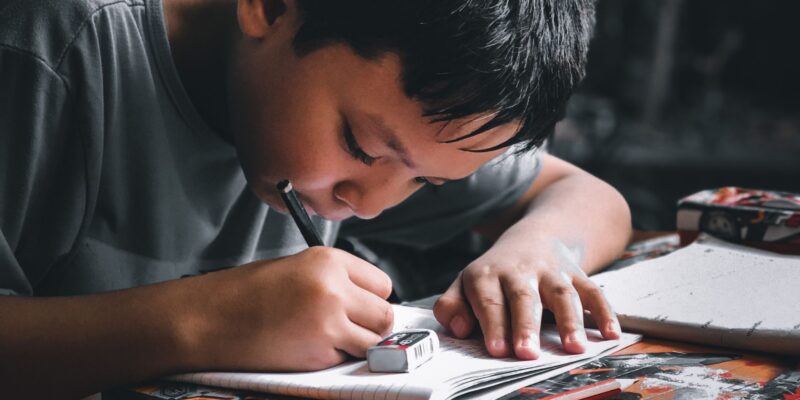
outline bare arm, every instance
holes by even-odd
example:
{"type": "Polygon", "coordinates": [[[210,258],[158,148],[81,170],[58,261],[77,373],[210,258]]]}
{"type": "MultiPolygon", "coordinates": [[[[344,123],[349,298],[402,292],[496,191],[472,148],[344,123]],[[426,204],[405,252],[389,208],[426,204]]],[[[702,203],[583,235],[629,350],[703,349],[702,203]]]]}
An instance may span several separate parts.
{"type": "Polygon", "coordinates": [[[389,277],[373,266],[337,249],[316,247],[290,257],[253,263],[240,267],[201,276],[104,294],[60,298],[0,297],[0,375],[3,381],[3,393],[11,398],[76,398],[119,385],[146,380],[172,373],[199,370],[234,370],[303,371],[327,368],[343,361],[349,356],[364,357],[367,348],[380,340],[392,327],[392,308],[384,299],[392,292],[389,277]]]}
{"type": "Polygon", "coordinates": [[[519,202],[494,223],[478,228],[479,232],[495,240],[494,245],[464,270],[439,300],[434,309],[437,319],[459,337],[467,336],[477,324],[481,327],[488,352],[497,357],[513,355],[523,359],[536,359],[539,355],[539,333],[542,310],[547,308],[554,312],[564,350],[575,353],[584,352],[586,339],[582,311],[590,311],[603,336],[610,339],[618,337],[620,330],[616,317],[599,288],[586,276],[612,260],[622,251],[630,235],[630,215],[626,202],[618,192],[605,183],[565,161],[546,155],[541,173],[532,186],[519,202]]]}
{"type": "Polygon", "coordinates": [[[567,162],[547,154],[543,158],[545,165],[541,174],[523,197],[511,208],[493,223],[480,226],[475,229],[495,242],[502,236],[524,235],[529,238],[532,233],[552,238],[558,238],[574,247],[582,248],[583,254],[581,266],[587,273],[592,273],[615,259],[622,251],[630,239],[631,231],[631,218],[627,203],[617,191],[606,183],[567,162]]]}
{"type": "Polygon", "coordinates": [[[0,373],[4,380],[3,390],[13,398],[77,398],[118,384],[139,381],[185,368],[183,340],[180,336],[180,301],[174,283],[164,284],[98,295],[54,298],[0,297],[0,320],[4,321],[0,336],[0,373]]]}

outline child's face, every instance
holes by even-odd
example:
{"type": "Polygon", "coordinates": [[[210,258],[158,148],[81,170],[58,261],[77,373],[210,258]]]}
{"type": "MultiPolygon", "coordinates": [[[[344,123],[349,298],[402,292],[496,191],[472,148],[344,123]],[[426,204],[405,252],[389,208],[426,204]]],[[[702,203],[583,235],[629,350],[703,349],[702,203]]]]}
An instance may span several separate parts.
{"type": "Polygon", "coordinates": [[[339,220],[353,216],[372,218],[405,199],[422,186],[417,177],[423,177],[435,184],[468,176],[482,165],[505,150],[475,153],[461,150],[489,148],[513,136],[516,126],[502,126],[468,139],[450,144],[441,142],[469,133],[482,124],[482,120],[473,118],[447,123],[432,123],[422,116],[421,104],[404,95],[400,79],[401,68],[397,57],[390,54],[376,61],[365,60],[343,45],[329,46],[298,58],[288,42],[284,45],[255,45],[240,47],[238,62],[232,69],[230,85],[231,115],[236,144],[244,171],[252,189],[267,204],[280,210],[285,210],[275,188],[277,182],[289,178],[309,211],[328,219],[339,220]],[[357,147],[363,151],[359,159],[351,154],[357,147]],[[346,126],[353,135],[348,142],[346,126]],[[367,157],[374,157],[374,161],[365,163],[367,157]]]}

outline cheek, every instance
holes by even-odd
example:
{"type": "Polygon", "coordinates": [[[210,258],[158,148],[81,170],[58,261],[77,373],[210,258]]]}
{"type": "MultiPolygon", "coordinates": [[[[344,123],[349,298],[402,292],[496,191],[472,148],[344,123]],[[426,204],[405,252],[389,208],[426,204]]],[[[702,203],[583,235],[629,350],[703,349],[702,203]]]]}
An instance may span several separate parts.
{"type": "Polygon", "coordinates": [[[294,127],[280,121],[268,121],[263,124],[258,134],[243,135],[242,143],[237,143],[243,169],[251,186],[258,192],[271,191],[280,180],[289,179],[298,190],[308,193],[330,191],[335,183],[352,173],[354,161],[339,147],[336,139],[320,134],[309,134],[313,130],[303,128],[302,126],[294,127]]]}
{"type": "Polygon", "coordinates": [[[340,170],[341,151],[331,133],[333,124],[325,112],[313,110],[319,107],[313,104],[299,104],[290,94],[278,102],[274,97],[254,96],[250,92],[241,96],[241,101],[233,103],[237,106],[231,114],[235,140],[242,167],[251,185],[255,186],[274,185],[281,180],[290,179],[299,187],[306,185],[317,187],[323,185],[333,173],[340,170]]]}

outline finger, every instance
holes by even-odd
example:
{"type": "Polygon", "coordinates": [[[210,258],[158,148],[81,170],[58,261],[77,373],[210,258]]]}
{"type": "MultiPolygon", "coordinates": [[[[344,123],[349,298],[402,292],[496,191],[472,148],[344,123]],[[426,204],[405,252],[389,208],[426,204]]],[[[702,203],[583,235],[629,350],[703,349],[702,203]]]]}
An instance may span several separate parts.
{"type": "Polygon", "coordinates": [[[391,333],[393,326],[393,309],[390,303],[371,292],[358,288],[353,288],[347,295],[345,310],[350,321],[360,326],[373,332],[377,335],[384,337],[391,333]]]}
{"type": "Polygon", "coordinates": [[[386,300],[390,296],[392,289],[392,285],[391,278],[384,272],[375,266],[355,256],[345,253],[351,259],[345,264],[350,280],[358,286],[386,300]]]}
{"type": "Polygon", "coordinates": [[[580,297],[581,302],[587,310],[589,310],[595,323],[600,330],[604,338],[609,339],[619,339],[621,331],[618,320],[602,291],[593,281],[585,277],[576,277],[573,282],[576,289],[580,297]]]}
{"type": "Polygon", "coordinates": [[[286,369],[289,371],[306,372],[310,370],[313,371],[326,369],[340,364],[347,360],[348,354],[344,351],[334,348],[330,348],[326,350],[313,352],[310,356],[307,356],[305,361],[301,363],[299,367],[292,367],[286,369]]]}
{"type": "Polygon", "coordinates": [[[459,338],[464,338],[468,336],[474,328],[476,321],[472,311],[463,293],[462,284],[462,275],[459,274],[444,294],[442,294],[436,302],[433,309],[434,315],[441,325],[447,328],[455,336],[459,338]]]}
{"type": "Polygon", "coordinates": [[[510,311],[513,349],[517,358],[525,360],[539,359],[540,354],[539,333],[543,307],[538,290],[538,283],[535,278],[527,280],[516,277],[501,277],[501,283],[505,297],[509,303],[508,307],[510,311]]]}
{"type": "Polygon", "coordinates": [[[495,357],[506,357],[510,355],[510,347],[508,343],[508,316],[505,301],[499,281],[493,277],[484,275],[473,279],[465,275],[463,285],[465,294],[479,323],[484,336],[485,345],[489,354],[495,357]]]}
{"type": "Polygon", "coordinates": [[[583,308],[578,294],[569,278],[564,274],[558,274],[551,278],[543,279],[540,289],[542,298],[555,316],[557,328],[559,332],[564,350],[570,353],[581,353],[585,351],[587,341],[583,321],[583,308]]]}
{"type": "Polygon", "coordinates": [[[347,327],[343,330],[339,336],[339,340],[335,344],[336,348],[358,358],[366,358],[367,349],[379,343],[383,336],[378,335],[374,332],[354,323],[348,323],[347,327]]]}

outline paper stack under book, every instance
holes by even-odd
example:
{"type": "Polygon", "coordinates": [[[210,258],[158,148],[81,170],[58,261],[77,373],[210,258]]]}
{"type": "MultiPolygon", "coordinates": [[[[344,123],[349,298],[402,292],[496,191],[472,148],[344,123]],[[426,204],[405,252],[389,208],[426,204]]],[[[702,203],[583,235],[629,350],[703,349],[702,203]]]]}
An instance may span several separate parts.
{"type": "Polygon", "coordinates": [[[663,338],[782,354],[800,355],[800,256],[782,255],[724,242],[708,236],[702,236],[695,243],[662,257],[642,262],[624,269],[595,275],[592,279],[601,286],[618,315],[623,329],[663,338]]]}
{"type": "Polygon", "coordinates": [[[598,357],[620,349],[638,341],[640,336],[623,333],[619,340],[607,341],[602,340],[598,331],[588,329],[587,334],[590,341],[584,354],[574,355],[563,353],[560,349],[560,339],[554,326],[543,325],[541,334],[542,354],[539,360],[525,361],[492,358],[486,353],[481,339],[460,340],[450,337],[435,319],[430,310],[404,306],[395,306],[395,331],[412,328],[432,329],[438,333],[442,347],[433,359],[410,373],[370,373],[365,361],[351,361],[327,370],[305,373],[233,373],[215,372],[184,374],[170,378],[179,381],[253,391],[323,399],[399,400],[404,399],[448,399],[460,396],[467,398],[496,398],[516,389],[551,377],[598,357]]]}

